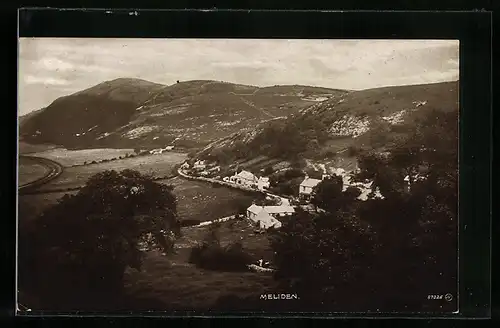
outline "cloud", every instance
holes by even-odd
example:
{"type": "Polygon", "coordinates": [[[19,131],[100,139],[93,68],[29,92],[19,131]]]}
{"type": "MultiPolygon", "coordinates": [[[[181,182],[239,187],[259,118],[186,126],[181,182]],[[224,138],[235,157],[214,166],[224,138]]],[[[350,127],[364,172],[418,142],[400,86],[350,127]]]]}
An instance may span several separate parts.
{"type": "Polygon", "coordinates": [[[180,81],[208,79],[260,86],[283,84],[298,84],[347,89],[364,89],[392,85],[429,83],[458,78],[458,41],[450,40],[294,40],[228,39],[108,39],[22,38],[19,42],[19,87],[28,99],[30,108],[23,111],[44,107],[57,98],[92,86],[107,80],[123,77],[136,77],[168,85],[180,81]]]}
{"type": "Polygon", "coordinates": [[[69,81],[61,79],[50,77],[39,77],[31,75],[27,75],[23,77],[25,83],[28,84],[40,84],[45,85],[62,86],[70,84],[69,81]]]}
{"type": "Polygon", "coordinates": [[[75,66],[69,62],[63,61],[57,58],[52,57],[48,57],[46,58],[42,58],[38,61],[35,63],[35,67],[40,70],[59,71],[63,71],[74,70],[75,66]]]}

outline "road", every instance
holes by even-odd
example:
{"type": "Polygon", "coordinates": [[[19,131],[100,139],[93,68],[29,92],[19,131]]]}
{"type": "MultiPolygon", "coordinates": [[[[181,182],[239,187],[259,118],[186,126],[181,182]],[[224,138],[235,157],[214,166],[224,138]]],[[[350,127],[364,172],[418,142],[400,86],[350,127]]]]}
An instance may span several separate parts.
{"type": "Polygon", "coordinates": [[[48,169],[46,175],[36,180],[19,186],[18,189],[20,194],[30,192],[47,183],[58,177],[62,173],[63,169],[62,165],[54,161],[44,158],[32,156],[20,155],[19,159],[23,158],[37,163],[44,166],[48,169]]]}

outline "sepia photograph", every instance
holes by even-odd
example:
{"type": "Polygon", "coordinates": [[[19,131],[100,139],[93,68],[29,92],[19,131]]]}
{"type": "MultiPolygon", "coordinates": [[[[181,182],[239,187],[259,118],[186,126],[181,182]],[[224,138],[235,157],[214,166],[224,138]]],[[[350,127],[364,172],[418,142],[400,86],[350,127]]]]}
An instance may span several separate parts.
{"type": "Polygon", "coordinates": [[[452,313],[458,310],[458,212],[459,40],[351,39],[212,39],[42,38],[18,39],[17,280],[17,313],[179,313],[231,314],[246,313],[452,313]]]}

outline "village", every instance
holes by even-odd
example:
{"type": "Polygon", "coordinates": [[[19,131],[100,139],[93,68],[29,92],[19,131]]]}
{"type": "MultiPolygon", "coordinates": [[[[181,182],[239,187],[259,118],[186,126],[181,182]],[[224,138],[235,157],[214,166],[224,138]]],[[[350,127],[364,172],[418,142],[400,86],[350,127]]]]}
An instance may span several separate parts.
{"type": "MultiPolygon", "coordinates": [[[[361,192],[357,199],[364,201],[368,199],[369,195],[372,191],[372,182],[353,182],[352,177],[356,171],[347,171],[341,168],[334,169],[332,174],[323,173],[320,178],[315,178],[311,177],[306,173],[302,181],[293,195],[279,195],[270,191],[270,176],[257,175],[245,169],[237,170],[231,175],[224,176],[221,172],[221,166],[214,162],[210,162],[206,160],[197,160],[190,163],[188,161],[183,163],[177,172],[182,176],[202,181],[219,184],[227,187],[260,193],[266,196],[266,200],[265,204],[258,204],[255,202],[245,210],[245,218],[251,221],[259,231],[261,233],[271,228],[278,229],[282,226],[283,221],[289,216],[294,214],[298,208],[309,212],[322,211],[322,209],[316,207],[311,204],[311,199],[314,193],[315,187],[319,185],[323,180],[329,179],[333,174],[342,177],[343,183],[343,191],[352,186],[359,188],[361,192]]],[[[374,197],[378,198],[382,197],[377,189],[375,190],[374,197]]]]}

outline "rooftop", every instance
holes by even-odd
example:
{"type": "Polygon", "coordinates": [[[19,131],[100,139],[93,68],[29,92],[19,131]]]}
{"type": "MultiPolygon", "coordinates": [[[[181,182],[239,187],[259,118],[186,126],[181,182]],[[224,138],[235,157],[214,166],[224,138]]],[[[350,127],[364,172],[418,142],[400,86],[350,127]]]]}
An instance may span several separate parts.
{"type": "Polygon", "coordinates": [[[319,184],[322,180],[310,178],[306,177],[302,183],[299,185],[305,187],[310,187],[312,188],[319,184]]]}
{"type": "Polygon", "coordinates": [[[295,212],[295,211],[293,206],[279,205],[281,206],[265,206],[264,209],[267,213],[271,214],[286,213],[295,212]]]}
{"type": "Polygon", "coordinates": [[[250,172],[244,170],[237,174],[238,177],[249,180],[253,180],[256,179],[255,175],[250,172]]]}
{"type": "Polygon", "coordinates": [[[246,210],[252,212],[250,213],[258,214],[262,212],[265,212],[269,214],[290,213],[294,213],[295,211],[294,207],[292,206],[283,205],[277,206],[260,206],[253,204],[246,210]]]}

